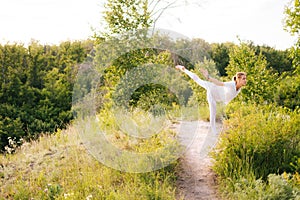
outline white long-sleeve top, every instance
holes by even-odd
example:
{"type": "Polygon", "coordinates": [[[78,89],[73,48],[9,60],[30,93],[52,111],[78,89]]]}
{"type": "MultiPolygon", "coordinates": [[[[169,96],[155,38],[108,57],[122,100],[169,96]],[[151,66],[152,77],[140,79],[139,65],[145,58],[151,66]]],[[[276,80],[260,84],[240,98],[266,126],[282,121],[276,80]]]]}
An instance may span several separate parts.
{"type": "Polygon", "coordinates": [[[195,74],[186,69],[183,71],[198,84],[207,90],[207,94],[208,98],[212,98],[217,102],[223,102],[226,104],[227,104],[238,95],[241,90],[242,89],[236,90],[236,85],[235,81],[232,81],[224,82],[224,86],[219,86],[215,84],[201,79],[195,74]]]}

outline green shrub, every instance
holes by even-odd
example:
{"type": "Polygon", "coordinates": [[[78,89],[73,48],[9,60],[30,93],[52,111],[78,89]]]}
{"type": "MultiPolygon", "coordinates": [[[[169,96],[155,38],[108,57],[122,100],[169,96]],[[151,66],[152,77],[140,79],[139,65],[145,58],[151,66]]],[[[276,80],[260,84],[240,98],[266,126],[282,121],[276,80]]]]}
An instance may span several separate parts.
{"type": "MultiPolygon", "coordinates": [[[[295,173],[300,171],[297,165],[297,160],[300,156],[300,126],[300,115],[299,110],[290,111],[290,110],[270,105],[250,105],[233,103],[227,107],[228,120],[225,123],[226,129],[221,136],[220,141],[213,154],[215,160],[214,167],[215,172],[219,175],[220,180],[225,184],[228,191],[234,192],[237,187],[237,183],[244,182],[240,180],[245,180],[258,188],[260,184],[255,182],[258,180],[267,181],[270,174],[281,174],[285,172],[295,173]]],[[[244,183],[244,188],[250,187],[244,183]]]]}
{"type": "Polygon", "coordinates": [[[256,200],[284,200],[299,199],[300,192],[299,185],[298,186],[294,184],[297,178],[295,175],[293,176],[290,174],[284,173],[281,175],[269,174],[267,183],[258,178],[258,180],[252,179],[248,179],[242,178],[236,181],[234,185],[234,189],[232,193],[228,194],[226,198],[228,199],[249,200],[247,199],[256,200]]]}
{"type": "Polygon", "coordinates": [[[278,76],[274,70],[268,69],[268,63],[266,59],[261,52],[257,55],[254,48],[249,43],[241,42],[240,46],[234,46],[230,49],[229,56],[229,64],[226,68],[226,72],[229,77],[233,77],[236,73],[236,72],[243,71],[247,73],[247,84],[246,89],[242,90],[240,95],[237,97],[243,99],[243,101],[254,102],[258,103],[267,102],[273,102],[274,97],[274,93],[277,88],[273,86],[277,83],[278,76]]]}
{"type": "Polygon", "coordinates": [[[295,76],[288,76],[283,79],[279,84],[277,87],[277,91],[275,96],[275,100],[278,105],[281,106],[287,107],[291,109],[295,109],[300,106],[300,100],[299,95],[300,97],[300,75],[298,74],[293,75],[295,76]]]}

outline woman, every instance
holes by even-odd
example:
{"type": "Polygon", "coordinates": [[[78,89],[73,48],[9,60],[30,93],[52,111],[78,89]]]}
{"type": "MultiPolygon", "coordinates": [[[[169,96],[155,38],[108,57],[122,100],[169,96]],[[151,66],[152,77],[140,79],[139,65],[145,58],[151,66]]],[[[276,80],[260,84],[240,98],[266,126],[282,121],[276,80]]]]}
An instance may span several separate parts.
{"type": "Polygon", "coordinates": [[[246,85],[246,73],[244,72],[237,72],[232,81],[226,82],[222,82],[214,78],[210,77],[207,70],[203,69],[199,69],[203,75],[208,81],[201,80],[197,75],[191,72],[181,65],[177,65],[176,68],[184,72],[198,84],[207,90],[207,99],[209,104],[210,114],[210,123],[213,134],[217,134],[215,122],[216,120],[216,112],[217,102],[222,102],[226,104],[228,104],[232,99],[236,97],[241,90],[242,87],[246,85]]]}

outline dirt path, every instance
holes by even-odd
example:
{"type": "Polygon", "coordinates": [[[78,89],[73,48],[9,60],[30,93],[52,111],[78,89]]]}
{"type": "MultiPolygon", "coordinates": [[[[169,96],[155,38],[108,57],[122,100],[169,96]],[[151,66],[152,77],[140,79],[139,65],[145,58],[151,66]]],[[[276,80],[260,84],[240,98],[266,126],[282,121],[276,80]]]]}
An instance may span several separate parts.
{"type": "Polygon", "coordinates": [[[212,136],[209,132],[209,123],[201,121],[182,121],[174,127],[179,133],[179,139],[182,145],[186,146],[186,150],[180,159],[180,164],[179,177],[177,183],[178,192],[177,199],[191,200],[218,200],[216,188],[215,175],[211,169],[211,159],[207,154],[217,141],[217,136],[212,136]]]}

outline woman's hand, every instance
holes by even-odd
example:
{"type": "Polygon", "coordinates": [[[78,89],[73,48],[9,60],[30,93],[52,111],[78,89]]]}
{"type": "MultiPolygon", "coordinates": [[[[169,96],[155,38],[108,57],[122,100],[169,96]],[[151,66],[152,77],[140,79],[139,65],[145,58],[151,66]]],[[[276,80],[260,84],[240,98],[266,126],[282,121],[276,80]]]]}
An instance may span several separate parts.
{"type": "Polygon", "coordinates": [[[174,67],[177,69],[183,71],[185,70],[185,67],[181,65],[178,65],[174,67]]]}
{"type": "Polygon", "coordinates": [[[209,74],[207,70],[202,68],[201,67],[200,71],[206,79],[209,79],[209,74]]]}

